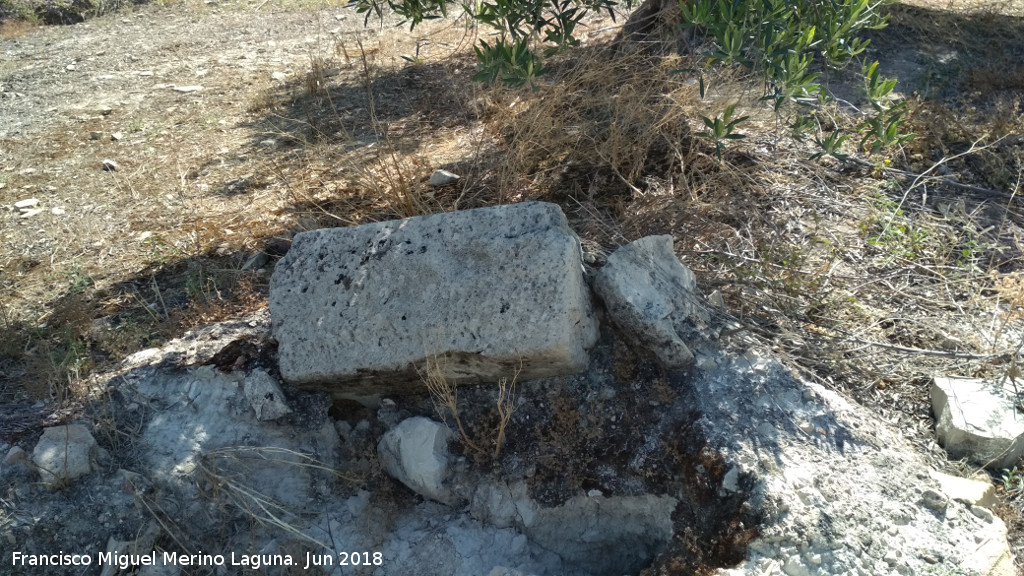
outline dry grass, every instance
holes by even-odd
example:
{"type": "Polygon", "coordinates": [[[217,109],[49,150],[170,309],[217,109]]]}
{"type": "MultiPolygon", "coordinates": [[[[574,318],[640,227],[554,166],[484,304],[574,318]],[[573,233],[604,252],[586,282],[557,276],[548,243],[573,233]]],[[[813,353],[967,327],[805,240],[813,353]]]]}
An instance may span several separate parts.
{"type": "MultiPolygon", "coordinates": [[[[458,401],[458,382],[449,375],[447,365],[449,359],[445,355],[429,354],[420,373],[420,377],[433,401],[435,411],[444,422],[449,415],[453,418],[464,444],[480,457],[487,455],[488,451],[472,439],[463,423],[458,401]]],[[[494,449],[489,454],[493,464],[497,466],[505,439],[505,435],[512,417],[516,410],[518,397],[516,391],[518,377],[522,369],[521,365],[510,378],[500,378],[496,384],[496,395],[494,407],[496,415],[496,422],[493,429],[484,431],[488,443],[494,445],[494,449]]]]}
{"type": "Polygon", "coordinates": [[[431,355],[428,359],[420,375],[435,405],[435,409],[439,416],[445,421],[447,420],[446,414],[450,414],[455,421],[461,437],[466,446],[478,453],[484,453],[483,449],[471,439],[462,422],[458,405],[458,383],[447,375],[447,356],[431,355]]]}
{"type": "Polygon", "coordinates": [[[37,24],[29,20],[23,19],[11,19],[0,22],[0,38],[9,39],[14,39],[24,36],[36,28],[37,24]]]}

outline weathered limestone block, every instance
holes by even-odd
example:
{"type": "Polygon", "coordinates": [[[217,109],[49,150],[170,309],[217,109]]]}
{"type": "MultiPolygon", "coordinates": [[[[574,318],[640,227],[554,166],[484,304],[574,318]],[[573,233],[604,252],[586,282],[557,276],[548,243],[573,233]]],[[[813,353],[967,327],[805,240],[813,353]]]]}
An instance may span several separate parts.
{"type": "Polygon", "coordinates": [[[936,434],[939,442],[954,459],[966,457],[976,463],[997,469],[1013,467],[1024,454],[1024,419],[1014,406],[1014,394],[1011,385],[1000,386],[997,382],[968,378],[935,377],[931,389],[931,395],[933,410],[936,416],[936,434]]]}
{"type": "Polygon", "coordinates": [[[583,275],[579,242],[557,205],[531,202],[342,228],[311,231],[296,235],[292,248],[277,267],[270,286],[270,306],[282,377],[297,385],[325,388],[338,397],[356,398],[422,390],[418,373],[429,359],[438,359],[448,379],[458,382],[493,381],[510,376],[521,367],[520,380],[579,372],[588,366],[587,350],[597,339],[597,327],[583,275]]]}
{"type": "Polygon", "coordinates": [[[662,365],[669,369],[685,368],[694,362],[694,355],[687,343],[696,336],[694,321],[707,314],[699,304],[695,278],[692,272],[682,264],[674,254],[672,236],[665,235],[645,237],[617,249],[596,276],[595,290],[604,302],[610,318],[634,344],[651,350],[662,365]]]}

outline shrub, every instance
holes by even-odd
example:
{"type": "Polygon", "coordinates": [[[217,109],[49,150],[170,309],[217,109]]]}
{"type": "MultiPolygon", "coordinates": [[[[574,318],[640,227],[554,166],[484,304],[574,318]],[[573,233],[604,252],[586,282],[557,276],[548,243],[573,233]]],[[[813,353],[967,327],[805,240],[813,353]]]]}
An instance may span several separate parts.
{"type": "MultiPolygon", "coordinates": [[[[679,0],[682,28],[702,31],[710,41],[703,70],[683,70],[699,75],[702,98],[704,94],[704,71],[712,65],[741,66],[759,75],[764,80],[764,100],[779,114],[784,106],[796,108],[790,128],[799,141],[807,129],[814,129],[820,157],[826,155],[845,159],[839,149],[847,136],[838,131],[823,137],[821,127],[807,111],[830,100],[818,78],[851,63],[870,43],[859,36],[865,30],[885,27],[888,19],[879,9],[891,0],[679,0]]],[[[615,17],[616,0],[485,0],[462,4],[461,9],[472,21],[496,29],[497,37],[490,41],[481,39],[475,49],[479,64],[477,81],[532,85],[546,70],[542,59],[580,43],[575,34],[576,26],[590,12],[606,12],[615,17]]],[[[857,125],[861,147],[872,153],[905,142],[910,136],[901,132],[905,104],[888,102],[896,82],[879,76],[876,63],[864,65],[865,91],[875,113],[857,125]]],[[[355,0],[359,11],[369,19],[372,14],[382,15],[387,7],[412,27],[425,20],[447,16],[450,8],[446,0],[355,0]]],[[[621,41],[637,40],[638,32],[648,29],[641,20],[650,20],[665,7],[666,0],[646,0],[625,25],[621,41]]],[[[632,7],[632,0],[626,0],[625,7],[632,7]]]]}

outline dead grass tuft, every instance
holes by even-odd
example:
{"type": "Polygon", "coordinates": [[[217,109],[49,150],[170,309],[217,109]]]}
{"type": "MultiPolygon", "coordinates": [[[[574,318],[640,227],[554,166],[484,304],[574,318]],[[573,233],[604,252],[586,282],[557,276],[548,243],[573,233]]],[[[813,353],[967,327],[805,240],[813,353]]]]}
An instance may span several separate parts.
{"type": "Polygon", "coordinates": [[[618,56],[606,48],[596,46],[556,65],[550,80],[533,93],[494,91],[492,105],[508,111],[494,113],[497,126],[508,142],[506,161],[500,169],[498,196],[505,202],[556,192],[563,196],[590,197],[611,194],[643,194],[644,177],[657,177],[673,183],[673,175],[682,172],[692,155],[688,120],[699,107],[697,87],[673,71],[689,66],[685,59],[676,56],[660,57],[639,52],[618,56]]]}
{"type": "Polygon", "coordinates": [[[38,24],[28,19],[9,19],[0,23],[0,38],[9,39],[21,38],[37,28],[38,24]]]}

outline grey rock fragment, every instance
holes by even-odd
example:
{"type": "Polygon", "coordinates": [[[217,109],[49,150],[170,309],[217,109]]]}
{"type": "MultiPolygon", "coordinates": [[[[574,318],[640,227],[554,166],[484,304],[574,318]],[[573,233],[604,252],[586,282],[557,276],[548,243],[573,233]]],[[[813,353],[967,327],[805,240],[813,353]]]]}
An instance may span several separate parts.
{"type": "Polygon", "coordinates": [[[46,428],[33,451],[33,461],[38,467],[43,482],[53,486],[89,474],[92,470],[91,461],[98,445],[85,426],[79,424],[69,425],[46,428]]]}
{"type": "Polygon", "coordinates": [[[697,337],[693,322],[707,315],[701,304],[693,273],[679,262],[673,251],[671,235],[645,237],[616,250],[597,274],[595,290],[604,302],[611,319],[634,344],[651,350],[662,365],[670,370],[684,368],[694,363],[694,355],[687,341],[697,337]]]}
{"type": "Polygon", "coordinates": [[[27,454],[20,446],[12,446],[0,464],[0,478],[9,477],[15,475],[26,475],[30,473],[31,463],[27,454]]]}
{"type": "Polygon", "coordinates": [[[930,489],[925,489],[921,495],[921,502],[925,507],[938,512],[944,512],[948,505],[948,500],[944,495],[937,491],[930,489]]]}
{"type": "Polygon", "coordinates": [[[268,373],[262,370],[253,370],[245,379],[243,385],[244,394],[249,401],[259,421],[271,421],[293,412],[286,402],[283,393],[278,384],[268,373]]]}

